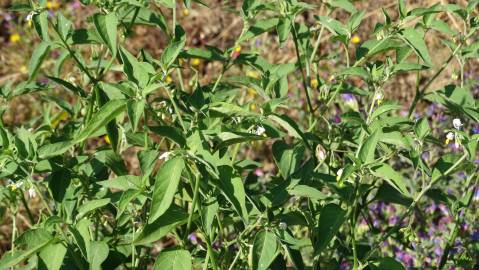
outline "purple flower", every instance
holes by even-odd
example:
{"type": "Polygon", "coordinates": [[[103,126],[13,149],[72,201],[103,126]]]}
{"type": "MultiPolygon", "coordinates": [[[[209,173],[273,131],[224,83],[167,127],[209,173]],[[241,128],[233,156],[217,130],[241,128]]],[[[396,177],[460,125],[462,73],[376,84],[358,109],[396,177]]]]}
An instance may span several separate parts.
{"type": "Polygon", "coordinates": [[[343,260],[340,265],[340,268],[338,269],[343,270],[349,270],[350,268],[350,267],[347,261],[345,260],[343,260]]]}
{"type": "Polygon", "coordinates": [[[354,102],[356,100],[353,94],[347,93],[345,94],[341,94],[342,99],[346,102],[354,102]]]}
{"type": "Polygon", "coordinates": [[[471,235],[471,241],[476,242],[478,242],[479,240],[479,230],[475,230],[471,235]]]}
{"type": "Polygon", "coordinates": [[[188,236],[188,240],[194,245],[197,245],[199,241],[198,242],[198,238],[196,234],[197,233],[192,233],[188,236]]]}

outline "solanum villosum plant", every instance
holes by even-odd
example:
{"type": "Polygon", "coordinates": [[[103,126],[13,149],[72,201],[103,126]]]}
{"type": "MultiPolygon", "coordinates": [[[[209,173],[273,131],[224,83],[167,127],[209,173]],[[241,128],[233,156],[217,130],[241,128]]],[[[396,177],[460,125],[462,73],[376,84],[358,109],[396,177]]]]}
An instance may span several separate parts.
{"type": "Polygon", "coordinates": [[[213,6],[218,2],[159,0],[81,0],[92,15],[78,27],[63,9],[50,12],[47,1],[28,1],[11,7],[29,21],[39,40],[28,63],[28,80],[1,85],[2,114],[9,111],[12,99],[24,95],[34,96],[41,111],[23,123],[1,122],[0,131],[1,204],[12,231],[10,250],[0,259],[0,269],[384,269],[449,269],[452,265],[472,269],[479,255],[478,243],[464,238],[463,223],[478,221],[473,198],[478,183],[477,146],[479,137],[471,128],[479,119],[479,108],[466,73],[479,58],[478,1],[456,1],[463,4],[447,4],[443,1],[428,7],[413,7],[404,0],[397,1],[395,11],[382,9],[382,19],[370,33],[356,32],[368,15],[347,0],[301,2],[294,0],[265,1],[247,0],[225,11],[242,17],[241,34],[224,47],[194,46],[177,18],[178,11],[213,6]],[[434,236],[441,239],[438,256],[428,259],[427,243],[420,234],[428,231],[427,204],[442,204],[451,217],[445,229],[434,236]],[[160,55],[130,45],[138,25],[160,31],[168,41],[160,55]],[[405,73],[415,79],[414,99],[405,103],[389,99],[385,88],[405,73]],[[267,35],[275,38],[271,48],[291,49],[292,60],[280,63],[269,62],[254,46],[256,38],[267,35]],[[197,63],[210,63],[220,68],[207,83],[203,79],[197,63]],[[417,105],[436,105],[446,118],[440,124],[417,105]],[[394,219],[378,219],[375,207],[384,204],[395,209],[394,219]],[[431,39],[449,51],[447,58],[435,57],[430,48],[431,39]],[[20,228],[15,220],[19,214],[27,218],[30,226],[20,228]],[[324,64],[334,58],[336,65],[325,77],[324,64]],[[453,68],[455,75],[438,83],[437,79],[453,68]],[[456,243],[460,238],[464,249],[458,249],[456,243]],[[275,168],[263,168],[268,160],[275,168]],[[132,169],[131,159],[139,165],[132,169]]]}

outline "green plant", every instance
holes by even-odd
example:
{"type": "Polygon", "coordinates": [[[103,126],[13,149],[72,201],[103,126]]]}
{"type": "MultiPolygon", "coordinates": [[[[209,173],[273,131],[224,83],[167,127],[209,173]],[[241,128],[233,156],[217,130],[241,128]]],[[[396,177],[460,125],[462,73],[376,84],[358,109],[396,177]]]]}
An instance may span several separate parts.
{"type": "MultiPolygon", "coordinates": [[[[11,249],[0,261],[0,268],[13,268],[21,262],[32,268],[47,269],[144,269],[152,265],[156,269],[285,269],[338,269],[343,261],[350,262],[353,269],[406,269],[382,249],[381,244],[389,240],[408,246],[416,240],[414,214],[426,198],[447,203],[456,223],[436,269],[458,261],[450,253],[462,217],[459,213],[470,205],[478,177],[476,164],[478,135],[471,135],[464,127],[479,120],[479,110],[464,77],[465,65],[479,56],[477,1],[469,1],[467,7],[454,4],[408,9],[404,0],[398,0],[398,18],[394,19],[383,9],[384,21],[376,26],[370,38],[352,51],[352,40],[365,15],[346,0],[324,2],[326,15],[316,16],[317,28],[297,19],[316,6],[295,0],[275,1],[244,0],[239,13],[244,21],[241,35],[227,48],[187,48],[187,35],[176,19],[177,2],[172,0],[142,1],[81,1],[96,9],[84,27],[78,29],[59,11],[50,17],[44,1],[16,5],[14,9],[30,15],[40,41],[29,62],[29,79],[17,85],[6,84],[1,89],[4,105],[19,95],[35,95],[43,98],[41,114],[20,126],[2,124],[0,131],[0,177],[11,181],[0,194],[13,216],[22,208],[26,209],[33,227],[18,235],[14,217],[11,249]],[[248,47],[254,37],[276,30],[280,45],[293,40],[297,61],[283,64],[270,63],[248,47]],[[395,113],[402,107],[396,101],[384,101],[383,86],[405,71],[417,73],[415,97],[404,117],[395,113]],[[460,151],[445,154],[443,142],[446,134],[433,134],[428,117],[413,118],[418,102],[441,103],[456,120],[446,123],[447,140],[460,146],[460,151]],[[168,44],[158,59],[142,48],[136,53],[126,48],[134,25],[157,27],[168,37],[168,44]],[[340,44],[340,66],[331,81],[320,77],[320,42],[327,31],[331,41],[340,44]],[[396,204],[402,209],[397,222],[381,231],[371,225],[367,207],[378,201],[396,204]],[[305,119],[295,119],[287,112],[294,107],[288,101],[292,83],[298,76],[302,84],[301,93],[306,99],[305,119]],[[212,83],[201,85],[191,63],[198,60],[221,63],[222,71],[212,83]],[[444,45],[450,48],[450,57],[437,66],[430,55],[425,39],[440,32],[444,45]],[[431,84],[454,61],[459,62],[459,82],[431,92],[431,84]],[[459,198],[448,194],[438,186],[458,173],[463,171],[467,176],[459,198]],[[272,141],[272,156],[251,159],[241,151],[243,146],[251,147],[272,141]],[[271,158],[276,166],[274,174],[259,181],[255,170],[262,167],[260,158],[271,158]],[[124,162],[125,152],[134,150],[139,164],[138,174],[130,174],[124,162]],[[463,29],[459,33],[437,15],[447,13],[462,19],[463,29]],[[43,205],[38,214],[31,213],[24,189],[32,196],[38,196],[43,205]],[[41,69],[52,50],[60,52],[53,69],[41,69]],[[328,116],[338,105],[344,108],[340,124],[329,121],[328,116]],[[73,97],[71,103],[51,93],[56,86],[73,97]],[[348,15],[344,22],[331,18],[330,13],[339,8],[348,15]],[[77,80],[69,80],[64,72],[66,62],[73,65],[77,80]],[[426,162],[422,155],[426,151],[436,153],[434,163],[426,162]],[[359,231],[360,219],[370,225],[369,235],[359,231]],[[166,238],[175,243],[154,255],[166,238]],[[48,84],[37,83],[36,78],[41,71],[49,80],[48,84]],[[247,90],[257,92],[255,100],[247,99],[247,90]],[[341,94],[350,94],[354,102],[342,101],[341,94]],[[194,72],[185,79],[182,71],[188,69],[194,72]],[[248,70],[254,70],[259,76],[245,76],[248,70]],[[358,110],[358,102],[368,109],[358,110]]],[[[190,0],[180,4],[190,9],[190,0]]]]}

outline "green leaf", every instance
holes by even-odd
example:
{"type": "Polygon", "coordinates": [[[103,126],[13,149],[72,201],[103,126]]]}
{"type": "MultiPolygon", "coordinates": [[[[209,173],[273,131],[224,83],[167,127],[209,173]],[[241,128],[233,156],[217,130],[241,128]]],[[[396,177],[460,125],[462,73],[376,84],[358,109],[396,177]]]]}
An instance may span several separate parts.
{"type": "Polygon", "coordinates": [[[315,16],[318,21],[323,25],[332,33],[336,35],[347,36],[348,34],[348,29],[340,22],[330,17],[324,16],[315,16]]]}
{"type": "Polygon", "coordinates": [[[339,206],[335,204],[327,204],[322,208],[319,219],[317,230],[317,239],[314,245],[315,254],[320,254],[320,252],[328,246],[330,242],[339,230],[345,220],[346,215],[346,211],[339,206]]]}
{"type": "Polygon", "coordinates": [[[186,223],[188,218],[188,214],[181,208],[173,204],[162,216],[162,218],[158,219],[152,224],[147,224],[141,232],[133,242],[136,245],[145,245],[158,240],[167,235],[170,231],[179,226],[186,223]]]}
{"type": "Polygon", "coordinates": [[[49,245],[48,245],[44,248],[43,248],[39,254],[39,260],[40,260],[39,264],[43,265],[49,270],[57,270],[61,269],[67,250],[65,246],[61,243],[57,243],[53,244],[53,243],[49,245]]]}
{"type": "Polygon", "coordinates": [[[106,198],[104,199],[100,199],[92,200],[82,204],[78,209],[78,214],[76,218],[79,220],[87,214],[97,209],[105,206],[111,202],[111,200],[110,198],[106,198]]]}
{"type": "Polygon", "coordinates": [[[343,75],[349,76],[350,75],[362,77],[363,79],[367,80],[370,78],[370,74],[369,73],[365,68],[359,67],[352,67],[342,70],[340,74],[343,75]]]}
{"type": "Polygon", "coordinates": [[[96,182],[96,184],[98,184],[104,187],[113,189],[122,190],[135,189],[139,189],[141,186],[141,181],[140,177],[133,175],[124,175],[112,179],[96,182]]]}
{"type": "Polygon", "coordinates": [[[288,193],[294,196],[309,198],[317,201],[326,199],[328,196],[317,189],[313,187],[305,185],[298,185],[288,191],[288,193]]]}
{"type": "Polygon", "coordinates": [[[405,19],[403,18],[407,17],[407,13],[406,2],[405,0],[398,0],[398,9],[400,16],[401,19],[405,19]]]}
{"type": "Polygon", "coordinates": [[[120,47],[120,56],[122,60],[123,64],[123,72],[127,75],[128,79],[132,81],[142,88],[145,88],[148,83],[149,78],[148,71],[143,64],[138,61],[135,57],[124,48],[120,47]]]}
{"type": "Polygon", "coordinates": [[[429,52],[423,36],[416,30],[412,28],[408,28],[403,31],[402,35],[406,40],[408,44],[416,53],[428,66],[432,66],[432,60],[429,54],[429,52]]]}
{"type": "Polygon", "coordinates": [[[103,42],[107,45],[109,49],[112,54],[113,58],[116,57],[117,51],[117,32],[118,20],[114,12],[111,12],[106,15],[100,14],[98,13],[93,15],[93,21],[97,32],[101,38],[103,42]]]}
{"type": "Polygon", "coordinates": [[[362,43],[360,47],[357,49],[356,55],[356,59],[359,60],[366,57],[371,57],[377,54],[391,50],[399,48],[404,44],[402,42],[396,39],[390,38],[384,38],[386,39],[379,40],[375,39],[367,40],[366,42],[362,43]]]}
{"type": "Polygon", "coordinates": [[[406,268],[399,262],[393,258],[389,257],[385,257],[385,258],[378,259],[377,261],[372,264],[378,267],[374,269],[381,270],[406,270],[406,268]]]}
{"type": "Polygon", "coordinates": [[[349,30],[351,33],[357,30],[357,29],[360,25],[362,20],[363,20],[365,14],[365,10],[360,10],[362,11],[358,11],[351,15],[351,16],[347,23],[348,25],[349,30]]]}
{"type": "Polygon", "coordinates": [[[248,224],[249,218],[248,212],[246,206],[246,194],[244,186],[242,181],[240,177],[233,176],[232,168],[227,166],[221,165],[223,166],[218,167],[219,175],[219,179],[214,179],[215,183],[218,187],[223,193],[227,199],[232,205],[234,209],[243,220],[244,224],[248,224]]]}
{"type": "Polygon", "coordinates": [[[149,129],[156,134],[167,138],[173,141],[183,148],[186,144],[186,140],[180,130],[177,129],[171,126],[149,126],[149,129]]]}
{"type": "Polygon", "coordinates": [[[428,135],[430,131],[430,127],[426,116],[417,121],[414,127],[414,130],[418,138],[422,140],[428,135]]]}
{"type": "Polygon", "coordinates": [[[99,109],[99,111],[95,113],[91,119],[86,125],[76,136],[74,140],[75,144],[85,140],[101,128],[103,127],[117,116],[124,111],[126,104],[126,100],[122,100],[118,99],[119,100],[113,100],[109,101],[99,109]]]}
{"type": "Polygon", "coordinates": [[[90,244],[89,252],[88,256],[89,268],[91,270],[100,270],[102,269],[101,264],[107,259],[109,252],[109,248],[107,243],[103,242],[96,241],[92,241],[90,244]]]}
{"type": "Polygon", "coordinates": [[[63,154],[64,153],[75,144],[71,141],[59,141],[61,142],[56,142],[51,144],[47,144],[42,146],[38,149],[38,155],[41,159],[45,159],[51,157],[63,154]]]}
{"type": "Polygon", "coordinates": [[[386,102],[382,104],[372,113],[371,118],[372,119],[374,119],[379,116],[390,111],[397,110],[403,107],[395,102],[386,102]]]}
{"type": "Polygon", "coordinates": [[[72,83],[66,81],[59,78],[48,76],[47,76],[49,79],[62,86],[63,86],[63,88],[69,91],[71,91],[75,94],[79,95],[81,97],[85,98],[87,95],[85,91],[81,88],[72,84],[72,83]]]}
{"type": "Polygon", "coordinates": [[[39,36],[40,36],[41,40],[49,42],[50,40],[48,33],[48,20],[49,12],[45,10],[38,14],[33,15],[32,19],[34,27],[39,36]]]}
{"type": "Polygon", "coordinates": [[[281,17],[279,20],[277,27],[278,36],[279,38],[280,46],[282,46],[287,39],[290,33],[292,26],[292,22],[290,18],[288,17],[281,17]]]}
{"type": "Polygon", "coordinates": [[[155,0],[155,1],[157,4],[171,9],[175,7],[175,0],[155,0]]]}
{"type": "Polygon", "coordinates": [[[396,64],[394,65],[392,70],[394,73],[396,72],[400,72],[419,71],[429,69],[429,67],[427,66],[415,63],[408,63],[402,62],[398,64],[396,64]]]}
{"type": "Polygon", "coordinates": [[[357,11],[353,4],[350,1],[346,0],[332,0],[334,1],[330,1],[329,4],[334,7],[338,7],[343,9],[350,13],[353,13],[357,11]]]}
{"type": "Polygon", "coordinates": [[[30,60],[28,68],[29,70],[29,79],[30,81],[34,79],[41,65],[48,53],[50,49],[50,43],[48,42],[43,41],[37,46],[33,52],[32,56],[30,60]]]}
{"type": "Polygon", "coordinates": [[[17,265],[23,261],[29,258],[55,240],[55,239],[51,237],[42,229],[37,229],[28,231],[21,235],[19,239],[17,239],[16,243],[27,247],[23,250],[15,250],[14,252],[10,251],[4,254],[0,261],[0,269],[7,269],[17,265]]]}
{"type": "Polygon", "coordinates": [[[129,100],[127,104],[127,109],[128,115],[132,125],[133,131],[134,132],[136,132],[138,125],[139,122],[142,116],[143,116],[145,104],[145,100],[141,99],[142,100],[129,100]]]}
{"type": "Polygon", "coordinates": [[[174,249],[166,250],[161,251],[157,258],[153,268],[155,270],[192,270],[192,259],[191,255],[188,250],[174,249]]]}
{"type": "Polygon", "coordinates": [[[270,19],[265,19],[257,21],[254,25],[253,25],[245,32],[240,36],[237,42],[242,42],[269,31],[278,25],[279,19],[280,18],[268,18],[270,19]]]}
{"type": "Polygon", "coordinates": [[[280,173],[284,179],[288,179],[292,174],[296,172],[300,164],[304,150],[304,148],[295,148],[288,146],[283,140],[279,140],[274,143],[272,147],[273,155],[274,160],[278,168],[280,173]]]}
{"type": "Polygon", "coordinates": [[[361,146],[359,153],[359,158],[362,162],[363,164],[367,164],[372,162],[373,160],[374,162],[374,155],[377,144],[381,135],[381,129],[378,129],[372,133],[364,142],[361,146]]]}
{"type": "Polygon", "coordinates": [[[167,211],[171,204],[178,187],[181,178],[181,174],[185,166],[185,163],[182,157],[177,157],[167,161],[162,165],[157,174],[153,190],[151,207],[150,208],[150,216],[148,222],[150,224],[156,220],[167,211]]]}
{"type": "Polygon", "coordinates": [[[371,168],[372,174],[387,181],[390,185],[396,189],[405,196],[410,197],[410,194],[405,185],[404,180],[401,174],[395,171],[392,167],[387,164],[381,164],[371,168]]]}
{"type": "Polygon", "coordinates": [[[253,266],[253,270],[267,270],[278,254],[278,242],[275,234],[272,232],[264,230],[260,230],[256,235],[254,240],[252,252],[253,266]]]}
{"type": "Polygon", "coordinates": [[[166,72],[176,59],[184,47],[186,42],[186,36],[184,31],[182,27],[178,25],[177,24],[175,32],[175,36],[173,40],[171,40],[169,44],[163,52],[160,59],[160,62],[162,66],[163,71],[166,72]]]}

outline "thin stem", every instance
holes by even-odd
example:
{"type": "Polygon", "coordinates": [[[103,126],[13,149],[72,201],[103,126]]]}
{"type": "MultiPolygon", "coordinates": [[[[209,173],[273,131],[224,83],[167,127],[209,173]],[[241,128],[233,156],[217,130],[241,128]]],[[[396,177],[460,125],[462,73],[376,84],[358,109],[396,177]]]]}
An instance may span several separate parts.
{"type": "Polygon", "coordinates": [[[29,207],[24,195],[22,191],[21,195],[21,199],[23,204],[25,208],[30,221],[32,224],[33,225],[35,223],[34,218],[29,207]]]}
{"type": "MultiPolygon", "coordinates": [[[[372,255],[375,250],[386,240],[401,227],[401,224],[406,217],[410,214],[416,205],[419,201],[426,193],[431,188],[440,180],[452,173],[467,157],[467,153],[465,153],[441,176],[433,180],[423,189],[421,191],[416,197],[407,209],[402,215],[399,219],[395,226],[389,230],[382,236],[378,242],[371,247],[370,251],[368,251],[364,257],[364,260],[368,260],[372,255]]],[[[368,265],[364,264],[360,269],[362,269],[368,265]]]]}
{"type": "Polygon", "coordinates": [[[195,207],[197,204],[199,192],[200,180],[200,176],[197,174],[195,174],[195,182],[193,198],[192,204],[192,208],[188,218],[187,227],[187,234],[190,230],[191,224],[192,223],[192,219],[195,209],[195,207]]]}
{"type": "Polygon", "coordinates": [[[309,93],[309,84],[305,75],[303,71],[304,68],[302,63],[300,51],[298,41],[297,31],[294,23],[293,22],[292,28],[293,38],[295,46],[296,55],[298,60],[298,65],[299,65],[302,78],[302,83],[305,90],[306,97],[309,110],[312,115],[314,114],[314,111],[309,93]]]}

